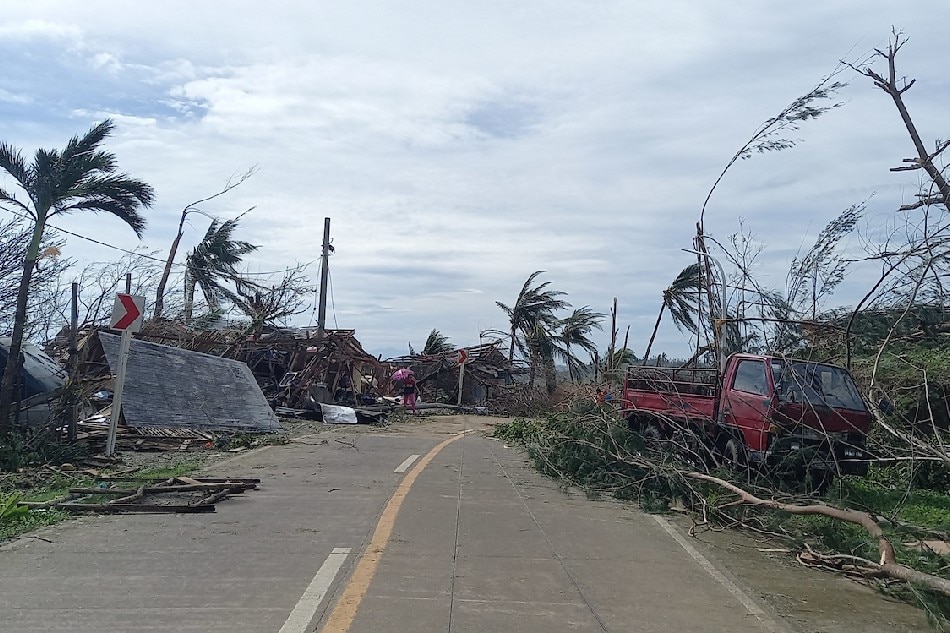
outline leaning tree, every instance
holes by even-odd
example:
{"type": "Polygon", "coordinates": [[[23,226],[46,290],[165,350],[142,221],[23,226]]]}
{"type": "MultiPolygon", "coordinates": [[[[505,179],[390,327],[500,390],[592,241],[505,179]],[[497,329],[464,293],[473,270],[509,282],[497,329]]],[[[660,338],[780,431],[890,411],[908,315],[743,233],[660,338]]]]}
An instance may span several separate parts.
{"type": "Polygon", "coordinates": [[[10,176],[22,195],[0,188],[0,204],[6,204],[19,214],[28,216],[32,222],[32,234],[23,265],[17,297],[12,338],[7,362],[0,387],[0,433],[9,431],[16,379],[20,370],[19,362],[23,339],[31,280],[36,268],[45,229],[50,218],[76,212],[104,212],[114,215],[129,225],[139,238],[143,234],[146,222],[139,209],[149,207],[154,200],[154,191],[148,184],[118,171],[115,155],[99,148],[116,127],[110,119],[93,126],[83,137],[73,137],[63,150],[38,149],[29,163],[19,149],[6,143],[0,143],[0,168],[10,176]]]}

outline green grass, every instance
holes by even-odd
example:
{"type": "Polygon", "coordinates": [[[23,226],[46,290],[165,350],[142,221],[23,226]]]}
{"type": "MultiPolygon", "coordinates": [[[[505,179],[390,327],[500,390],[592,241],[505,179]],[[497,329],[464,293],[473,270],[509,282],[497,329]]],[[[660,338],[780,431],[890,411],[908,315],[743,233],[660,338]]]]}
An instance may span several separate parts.
{"type": "Polygon", "coordinates": [[[867,509],[877,514],[919,527],[942,532],[950,532],[950,496],[931,490],[917,488],[909,490],[886,484],[873,479],[845,478],[839,487],[833,487],[827,501],[861,509],[867,509]]]}
{"type": "Polygon", "coordinates": [[[132,477],[137,479],[158,478],[166,479],[181,476],[185,476],[194,473],[204,467],[199,460],[187,460],[174,465],[145,468],[133,474],[132,477]]]}
{"type": "Polygon", "coordinates": [[[68,517],[67,513],[60,511],[33,511],[17,504],[22,497],[18,492],[11,494],[0,494],[0,542],[18,535],[29,532],[41,527],[57,523],[68,517]]]}
{"type": "Polygon", "coordinates": [[[31,511],[23,515],[6,519],[0,519],[0,542],[31,532],[40,528],[56,524],[66,520],[70,518],[70,514],[64,511],[52,509],[54,510],[31,511]]]}

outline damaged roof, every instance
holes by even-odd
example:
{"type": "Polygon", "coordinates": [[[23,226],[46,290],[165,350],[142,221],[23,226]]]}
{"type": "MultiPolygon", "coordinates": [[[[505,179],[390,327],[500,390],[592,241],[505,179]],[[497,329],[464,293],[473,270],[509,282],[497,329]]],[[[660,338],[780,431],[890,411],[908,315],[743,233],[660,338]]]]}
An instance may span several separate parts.
{"type": "MultiPolygon", "coordinates": [[[[259,432],[280,431],[280,424],[247,365],[241,362],[198,352],[138,340],[132,338],[122,398],[122,411],[127,427],[183,427],[207,430],[239,432],[259,432]]],[[[121,337],[100,331],[98,336],[110,368],[117,368],[121,337]]]]}

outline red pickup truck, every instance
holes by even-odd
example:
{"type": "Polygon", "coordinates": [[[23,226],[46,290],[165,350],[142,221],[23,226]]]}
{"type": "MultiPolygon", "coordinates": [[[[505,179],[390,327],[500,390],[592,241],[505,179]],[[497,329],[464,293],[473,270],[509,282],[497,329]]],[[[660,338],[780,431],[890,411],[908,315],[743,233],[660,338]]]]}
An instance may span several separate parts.
{"type": "Polygon", "coordinates": [[[694,444],[693,451],[703,451],[735,466],[772,467],[790,466],[800,477],[809,474],[826,486],[836,474],[866,474],[868,469],[865,440],[872,418],[848,371],[834,365],[769,356],[735,354],[728,358],[721,373],[715,369],[682,369],[636,367],[629,370],[623,392],[622,411],[630,426],[652,441],[675,440],[677,444],[694,444]]]}

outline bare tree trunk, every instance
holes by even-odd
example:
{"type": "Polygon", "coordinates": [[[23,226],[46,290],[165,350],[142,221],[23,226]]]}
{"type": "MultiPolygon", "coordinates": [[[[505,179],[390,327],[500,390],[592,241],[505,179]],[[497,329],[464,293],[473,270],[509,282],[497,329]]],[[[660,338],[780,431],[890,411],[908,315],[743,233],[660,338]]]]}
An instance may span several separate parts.
{"type": "Polygon", "coordinates": [[[187,326],[191,324],[193,313],[193,305],[196,281],[193,275],[192,275],[186,271],[185,276],[185,287],[184,310],[184,322],[187,326]]]}
{"type": "Polygon", "coordinates": [[[543,354],[543,364],[546,390],[549,395],[554,393],[556,390],[557,384],[555,360],[553,355],[549,350],[543,354]]]}
{"type": "Polygon", "coordinates": [[[641,364],[645,366],[647,364],[652,347],[660,325],[663,314],[666,308],[665,300],[661,305],[661,309],[659,312],[650,338],[645,352],[641,364]]]}
{"type": "Polygon", "coordinates": [[[572,359],[570,344],[565,346],[567,356],[567,360],[566,360],[570,382],[573,384],[575,381],[574,363],[572,359]]]}
{"type": "Polygon", "coordinates": [[[617,298],[614,296],[613,301],[611,315],[611,335],[608,353],[608,358],[605,373],[610,372],[611,376],[614,369],[617,332],[616,328],[617,308],[617,298]]]}
{"type": "Polygon", "coordinates": [[[533,390],[536,383],[537,373],[537,369],[540,359],[540,355],[537,344],[531,341],[529,344],[530,351],[529,374],[529,389],[533,390]]]}
{"type": "Polygon", "coordinates": [[[162,316],[164,305],[164,298],[165,290],[178,247],[183,236],[183,226],[190,208],[186,207],[183,211],[181,216],[177,234],[171,246],[156,292],[156,298],[153,313],[153,318],[157,319],[162,316]]]}
{"type": "Polygon", "coordinates": [[[909,210],[930,204],[939,203],[950,209],[950,185],[934,162],[935,158],[950,146],[950,142],[944,141],[939,143],[933,153],[928,152],[901,96],[914,85],[915,81],[901,78],[902,85],[898,85],[896,66],[896,57],[900,49],[907,40],[900,33],[894,32],[893,39],[886,53],[878,51],[878,54],[886,59],[888,68],[886,78],[868,67],[857,71],[871,79],[875,85],[890,96],[898,111],[917,152],[917,159],[906,159],[913,165],[894,168],[890,171],[909,171],[923,168],[939,191],[940,196],[923,196],[915,203],[901,206],[901,210],[909,210]]]}

